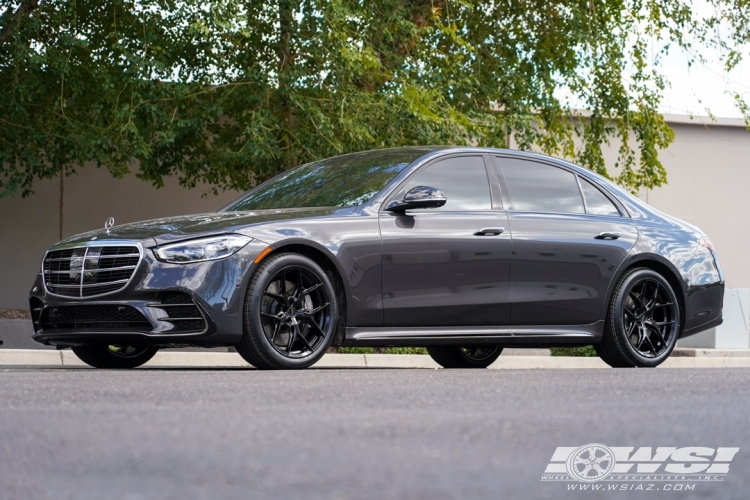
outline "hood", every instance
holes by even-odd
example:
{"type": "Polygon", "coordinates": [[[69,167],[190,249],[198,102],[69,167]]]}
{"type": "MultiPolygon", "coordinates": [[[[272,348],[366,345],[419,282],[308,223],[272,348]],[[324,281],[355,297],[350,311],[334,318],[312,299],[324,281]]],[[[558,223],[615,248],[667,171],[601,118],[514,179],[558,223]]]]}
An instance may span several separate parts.
{"type": "Polygon", "coordinates": [[[272,221],[302,218],[322,217],[334,214],[347,214],[352,212],[353,208],[325,207],[323,208],[297,208],[253,211],[217,212],[156,219],[114,226],[107,231],[104,228],[72,236],[61,241],[55,245],[89,242],[95,237],[96,241],[117,240],[126,240],[139,241],[147,247],[193,238],[216,234],[230,233],[246,227],[272,221]]]}

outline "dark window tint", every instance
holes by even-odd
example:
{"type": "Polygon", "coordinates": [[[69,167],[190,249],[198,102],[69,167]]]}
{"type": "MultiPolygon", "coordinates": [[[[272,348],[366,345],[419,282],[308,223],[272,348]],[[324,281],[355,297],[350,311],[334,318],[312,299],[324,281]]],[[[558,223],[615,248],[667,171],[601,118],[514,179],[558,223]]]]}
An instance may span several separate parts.
{"type": "Polygon", "coordinates": [[[586,202],[586,207],[589,214],[620,216],[620,213],[614,205],[601,191],[588,181],[583,178],[580,178],[580,183],[586,202]]]}
{"type": "Polygon", "coordinates": [[[461,211],[476,210],[489,210],[491,206],[489,183],[483,158],[476,156],[459,157],[442,160],[423,169],[408,179],[405,188],[405,192],[416,186],[426,186],[439,189],[446,195],[447,201],[444,206],[433,210],[461,211]]]}
{"type": "Polygon", "coordinates": [[[354,206],[367,202],[410,163],[422,155],[425,151],[376,151],[341,156],[319,161],[293,169],[254,190],[245,197],[225,210],[236,211],[304,207],[317,207],[354,206]]]}
{"type": "Polygon", "coordinates": [[[518,160],[498,159],[502,166],[502,172],[508,187],[512,210],[554,213],[585,213],[583,202],[577,182],[574,174],[552,166],[529,161],[518,160]]]}

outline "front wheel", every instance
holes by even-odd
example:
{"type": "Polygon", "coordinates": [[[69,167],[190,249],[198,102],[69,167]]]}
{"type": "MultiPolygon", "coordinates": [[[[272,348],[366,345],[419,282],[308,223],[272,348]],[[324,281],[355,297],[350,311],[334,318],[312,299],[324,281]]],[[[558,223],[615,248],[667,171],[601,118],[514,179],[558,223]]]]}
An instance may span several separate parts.
{"type": "Polygon", "coordinates": [[[140,347],[121,345],[85,345],[71,348],[77,357],[90,366],[97,368],[116,368],[120,369],[129,368],[134,368],[142,365],[151,359],[157,352],[159,348],[147,347],[140,347]]]}
{"type": "Polygon", "coordinates": [[[501,354],[503,348],[498,346],[470,347],[440,346],[430,346],[427,350],[432,359],[444,368],[486,368],[492,364],[501,354]]]}
{"type": "Polygon", "coordinates": [[[602,341],[594,347],[602,360],[613,367],[655,367],[662,363],[671,353],[675,346],[680,330],[680,317],[677,297],[668,282],[659,274],[649,268],[639,268],[628,272],[620,279],[611,300],[602,341]]]}
{"type": "Polygon", "coordinates": [[[339,321],[338,307],[335,289],[331,278],[317,263],[305,256],[293,253],[285,253],[266,258],[254,273],[246,295],[244,313],[244,330],[241,342],[236,347],[239,354],[249,363],[259,369],[296,369],[309,367],[320,359],[325,353],[332,340],[339,321]]]}

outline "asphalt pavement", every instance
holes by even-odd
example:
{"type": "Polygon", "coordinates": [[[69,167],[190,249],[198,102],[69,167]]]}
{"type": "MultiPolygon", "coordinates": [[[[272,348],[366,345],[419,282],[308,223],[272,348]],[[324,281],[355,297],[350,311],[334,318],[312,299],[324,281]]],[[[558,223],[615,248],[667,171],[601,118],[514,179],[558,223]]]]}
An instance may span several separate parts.
{"type": "Polygon", "coordinates": [[[750,485],[750,368],[645,370],[499,370],[317,369],[295,372],[263,372],[250,369],[147,369],[115,371],[71,367],[47,368],[5,367],[0,370],[0,499],[424,499],[609,498],[747,498],[750,485]],[[540,481],[556,447],[573,447],[596,442],[615,447],[740,447],[723,481],[696,482],[688,491],[663,491],[667,482],[655,482],[650,492],[632,488],[618,491],[569,491],[570,483],[540,481]]]}

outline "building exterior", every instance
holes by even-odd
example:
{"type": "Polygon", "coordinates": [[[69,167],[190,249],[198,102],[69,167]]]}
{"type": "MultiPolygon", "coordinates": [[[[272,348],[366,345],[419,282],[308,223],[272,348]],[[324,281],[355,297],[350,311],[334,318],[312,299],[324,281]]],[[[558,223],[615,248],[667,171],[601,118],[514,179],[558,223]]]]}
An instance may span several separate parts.
{"type": "MultiPolygon", "coordinates": [[[[175,215],[213,211],[235,197],[240,193],[205,194],[208,188],[184,189],[173,179],[168,180],[164,188],[158,190],[131,175],[124,179],[114,179],[106,170],[88,167],[65,179],[61,197],[60,180],[56,179],[37,183],[34,195],[27,198],[1,198],[0,204],[0,309],[26,308],[29,288],[38,272],[45,250],[52,244],[62,237],[102,227],[106,219],[113,216],[118,224],[175,215]]],[[[725,119],[691,118],[683,116],[664,116],[675,131],[675,141],[668,149],[661,151],[660,157],[668,172],[668,185],[652,190],[644,190],[641,196],[654,207],[698,226],[706,232],[718,250],[729,288],[750,288],[750,134],[741,120],[725,119]]],[[[609,165],[614,165],[618,146],[613,145],[605,154],[609,165]]]]}

